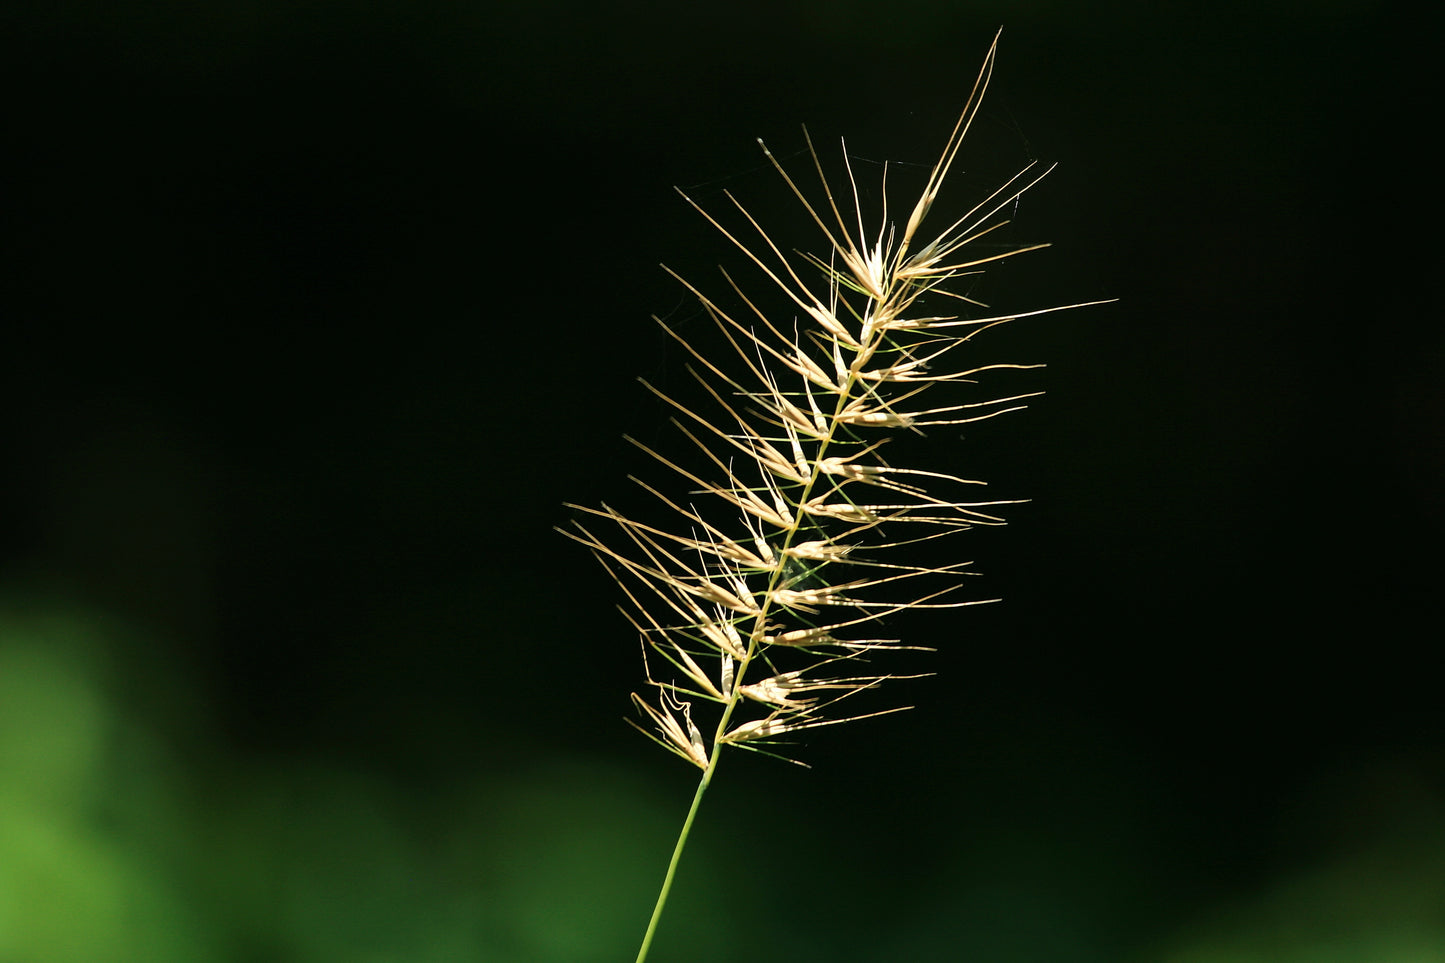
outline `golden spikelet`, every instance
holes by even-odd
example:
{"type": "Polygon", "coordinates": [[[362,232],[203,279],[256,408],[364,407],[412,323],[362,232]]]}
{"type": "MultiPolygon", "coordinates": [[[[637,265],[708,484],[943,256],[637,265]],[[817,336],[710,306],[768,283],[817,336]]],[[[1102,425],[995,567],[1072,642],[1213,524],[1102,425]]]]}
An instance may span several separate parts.
{"type": "Polygon", "coordinates": [[[786,255],[739,201],[726,194],[757,239],[750,245],[685,194],[684,198],[730,241],[802,312],[781,325],[727,278],[750,315],[736,318],[683,278],[736,354],[727,366],[714,362],[664,321],[657,321],[697,362],[691,369],[717,406],[708,416],[647,385],[678,412],[673,421],[716,473],[704,478],[640,442],[632,442],[685,480],[705,501],[683,504],[640,481],[677,518],[676,532],[634,520],[610,509],[573,508],[606,521],[613,533],[606,538],[579,520],[566,534],[589,547],[617,578],[636,610],[630,616],[650,653],[648,683],[660,692],[653,701],[636,696],[659,744],[705,770],[722,744],[757,750],[792,732],[856,718],[829,714],[839,701],[897,676],[839,673],[841,662],[862,664],[871,653],[900,645],[897,640],[852,637],[884,616],[911,608],[970,605],[950,597],[964,564],[926,567],[893,557],[905,545],[1001,520],[981,510],[998,502],[960,499],[960,488],[981,483],[941,473],[893,467],[881,455],[890,432],[973,422],[1012,410],[1029,394],[968,404],[926,405],[921,396],[936,384],[966,381],[987,370],[1030,365],[992,364],[939,372],[938,363],[984,328],[1026,315],[967,316],[970,299],[950,289],[950,283],[991,263],[1044,245],[970,257],[969,244],[1007,222],[993,218],[1046,173],[1030,165],[935,236],[920,234],[982,100],[995,61],[994,41],[974,89],[900,236],[886,216],[871,237],[866,231],[851,168],[847,171],[856,207],[846,222],[812,144],[808,145],[827,201],[821,212],[765,146],[762,150],[828,241],[826,255],[786,255]],[[719,705],[711,736],[700,739],[692,711],[699,702],[719,705]],[[958,314],[940,315],[919,310],[926,295],[934,306],[953,298],[958,314]],[[740,719],[750,701],[758,712],[740,719]]]}

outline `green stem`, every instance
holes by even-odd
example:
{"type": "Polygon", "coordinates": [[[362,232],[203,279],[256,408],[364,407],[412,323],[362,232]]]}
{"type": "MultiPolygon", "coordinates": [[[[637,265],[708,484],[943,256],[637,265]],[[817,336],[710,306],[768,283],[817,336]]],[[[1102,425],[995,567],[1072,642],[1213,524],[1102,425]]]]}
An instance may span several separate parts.
{"type": "Polygon", "coordinates": [[[672,885],[680,859],[702,800],[717,766],[722,746],[715,743],[711,759],[700,780],[678,838],[648,926],[636,959],[636,963],[643,963],[647,956],[672,885]]]}

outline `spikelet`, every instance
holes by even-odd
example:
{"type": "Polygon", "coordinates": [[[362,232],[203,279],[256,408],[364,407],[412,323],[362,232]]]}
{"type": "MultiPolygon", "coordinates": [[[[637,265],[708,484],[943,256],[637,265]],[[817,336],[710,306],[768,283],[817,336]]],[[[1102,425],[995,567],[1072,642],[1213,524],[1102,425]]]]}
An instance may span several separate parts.
{"type": "MultiPolygon", "coordinates": [[[[909,562],[909,546],[1001,520],[965,493],[980,482],[935,472],[895,467],[881,456],[891,433],[976,421],[1014,410],[1029,394],[970,404],[931,401],[933,386],[966,381],[987,370],[1030,366],[996,363],[952,371],[940,368],[974,333],[1024,314],[977,316],[951,283],[987,264],[1043,245],[972,256],[968,245],[1003,224],[996,215],[1048,172],[1030,165],[936,235],[922,231],[981,102],[995,61],[994,41],[958,122],[900,233],[885,211],[876,231],[866,232],[861,208],[845,219],[810,141],[808,145],[826,203],[817,207],[764,145],[765,155],[827,240],[824,254],[789,256],[729,193],[743,224],[736,233],[684,194],[685,198],[797,308],[786,321],[771,317],[729,276],[728,281],[749,313],[736,317],[680,276],[732,348],[730,360],[716,362],[664,321],[657,321],[692,356],[692,372],[715,404],[704,414],[647,385],[677,411],[673,421],[709,467],[703,475],[637,441],[633,443],[678,477],[697,500],[682,500],[639,482],[666,510],[674,529],[647,524],[608,508],[571,507],[587,516],[564,533],[587,546],[616,578],[632,606],[627,615],[643,639],[651,696],[634,695],[651,739],[706,772],[723,745],[779,754],[778,744],[795,732],[865,717],[838,711],[838,702],[900,676],[859,671],[883,650],[903,647],[900,640],[870,637],[881,619],[904,610],[977,604],[953,595],[967,562],[937,566],[909,562]],[[957,314],[937,315],[938,304],[957,305],[957,314]]],[[[858,192],[850,166],[848,176],[856,208],[858,192]]]]}

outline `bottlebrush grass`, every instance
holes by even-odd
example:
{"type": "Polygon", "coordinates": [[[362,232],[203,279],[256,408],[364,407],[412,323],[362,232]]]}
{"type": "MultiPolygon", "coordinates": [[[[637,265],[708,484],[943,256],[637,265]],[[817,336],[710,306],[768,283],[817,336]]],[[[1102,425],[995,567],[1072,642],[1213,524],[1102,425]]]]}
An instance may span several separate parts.
{"type": "Polygon", "coordinates": [[[958,280],[980,274],[985,265],[1047,245],[973,254],[975,242],[1008,222],[996,216],[1048,172],[1031,164],[936,234],[923,229],[981,103],[996,59],[996,36],[961,115],[901,230],[889,219],[885,168],[883,217],[868,230],[855,178],[844,154],[852,203],[846,218],[809,138],[807,146],[819,179],[822,203],[815,204],[760,140],[762,150],[827,241],[821,254],[785,252],[732,194],[725,194],[739,217],[733,228],[682,194],[792,305],[780,317],[724,271],[739,306],[731,312],[681,277],[731,348],[716,360],[663,320],[657,321],[691,357],[690,370],[712,401],[704,413],[647,384],[675,413],[672,421],[709,467],[704,475],[636,440],[630,440],[683,482],[680,491],[634,479],[659,502],[672,527],[638,521],[608,507],[568,506],[583,514],[565,534],[589,548],[617,581],[630,604],[624,611],[642,639],[648,692],[632,696],[649,737],[703,772],[639,954],[645,959],[694,817],[726,747],[778,754],[795,733],[903,709],[848,714],[841,702],[902,676],[873,669],[875,658],[906,646],[899,639],[873,637],[882,619],[914,609],[960,607],[978,603],[953,597],[967,563],[919,564],[908,556],[917,544],[1002,521],[987,510],[1001,502],[969,498],[978,481],[889,463],[883,456],[892,435],[983,420],[1017,409],[1028,394],[969,403],[934,401],[935,387],[971,381],[988,370],[1034,366],[996,363],[939,370],[980,332],[1002,322],[1065,308],[993,315],[956,289],[958,280]]]}

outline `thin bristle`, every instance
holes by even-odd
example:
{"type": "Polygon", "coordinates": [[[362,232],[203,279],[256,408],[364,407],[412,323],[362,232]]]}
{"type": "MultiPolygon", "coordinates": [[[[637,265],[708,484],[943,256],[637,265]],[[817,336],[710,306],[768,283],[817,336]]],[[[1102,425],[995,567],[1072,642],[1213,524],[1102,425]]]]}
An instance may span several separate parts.
{"type": "Polygon", "coordinates": [[[681,190],[682,197],[757,269],[787,310],[774,317],[759,296],[724,272],[727,285],[742,303],[735,315],[676,273],[727,343],[725,362],[660,318],[656,323],[691,355],[688,369],[708,395],[699,409],[645,381],[644,386],[676,412],[672,420],[703,469],[630,437],[630,442],[685,483],[690,495],[681,498],[634,478],[665,510],[669,523],[645,523],[607,507],[574,509],[614,529],[606,539],[576,520],[566,534],[592,551],[622,587],[647,658],[647,681],[658,697],[633,696],[655,742],[710,773],[723,745],[772,752],[781,736],[901,710],[892,709],[837,715],[837,703],[903,677],[892,673],[835,675],[837,664],[914,646],[855,634],[910,609],[943,609],[981,603],[956,597],[969,563],[915,564],[905,556],[909,546],[1003,520],[979,510],[1009,501],[959,501],[951,486],[983,483],[945,473],[892,465],[881,454],[895,432],[976,422],[1016,410],[1036,391],[977,401],[923,402],[939,384],[957,384],[994,370],[1032,368],[1030,364],[990,363],[936,370],[976,334],[1000,323],[1082,305],[976,317],[920,311],[920,301],[932,295],[979,304],[950,286],[994,263],[1047,245],[1034,244],[973,255],[969,246],[1007,222],[993,219],[1049,172],[1030,164],[930,238],[921,234],[986,93],[998,45],[995,37],[962,112],[901,229],[888,219],[888,179],[885,165],[882,214],[870,230],[852,164],[843,154],[852,210],[845,212],[805,129],[806,146],[822,188],[817,206],[761,140],[764,155],[822,235],[824,254],[786,253],[743,203],[725,191],[736,231],[681,190]],[[693,721],[714,705],[705,727],[693,721]]]}

